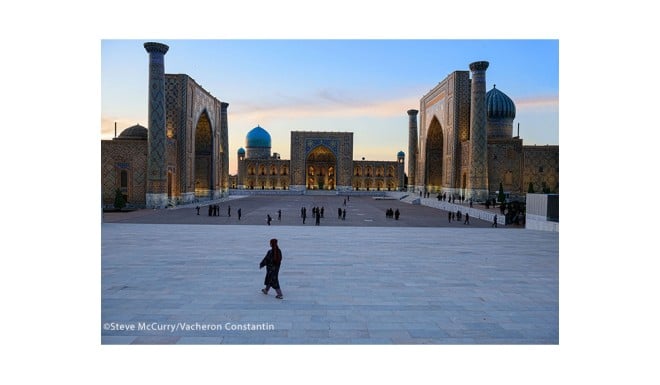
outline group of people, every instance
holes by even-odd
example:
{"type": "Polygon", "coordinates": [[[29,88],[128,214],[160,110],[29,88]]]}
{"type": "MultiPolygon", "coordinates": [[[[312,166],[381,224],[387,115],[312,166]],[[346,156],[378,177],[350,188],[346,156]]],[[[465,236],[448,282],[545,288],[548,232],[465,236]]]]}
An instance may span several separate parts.
{"type": "MultiPolygon", "coordinates": [[[[452,220],[460,222],[463,216],[462,212],[459,210],[455,211],[457,212],[448,212],[448,221],[450,224],[452,220]]],[[[465,215],[464,224],[469,225],[469,221],[470,217],[469,218],[469,213],[465,213],[465,215]]]]}
{"type": "MultiPolygon", "coordinates": [[[[220,216],[220,205],[218,204],[212,204],[207,206],[208,208],[208,216],[220,216]]],[[[231,206],[227,205],[227,216],[231,218],[231,206]]],[[[200,215],[200,207],[199,205],[195,207],[197,215],[200,215]]],[[[239,221],[241,218],[241,209],[239,208],[237,212],[239,221]]]]}
{"type": "MultiPolygon", "coordinates": [[[[442,194],[438,194],[437,199],[439,201],[446,201],[449,203],[456,203],[457,197],[459,202],[459,203],[463,203],[466,201],[466,197],[464,195],[460,195],[456,196],[455,194],[449,195],[448,196],[446,192],[442,194]]],[[[467,200],[469,201],[470,207],[472,207],[472,199],[467,200]]]]}
{"type": "Polygon", "coordinates": [[[394,210],[393,211],[390,207],[387,211],[386,209],[386,218],[395,218],[395,220],[398,220],[400,215],[400,213],[398,209],[394,210]]]}
{"type": "MultiPolygon", "coordinates": [[[[346,209],[338,208],[338,219],[345,220],[346,216],[346,209]]],[[[344,202],[346,202],[345,199],[344,202]]]]}

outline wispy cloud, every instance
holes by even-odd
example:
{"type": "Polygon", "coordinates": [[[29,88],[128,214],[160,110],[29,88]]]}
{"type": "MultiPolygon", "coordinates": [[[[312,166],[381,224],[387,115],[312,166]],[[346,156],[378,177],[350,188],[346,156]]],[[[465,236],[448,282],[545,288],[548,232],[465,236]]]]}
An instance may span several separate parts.
{"type": "Polygon", "coordinates": [[[542,96],[535,96],[517,99],[515,101],[516,107],[520,108],[533,107],[557,107],[559,103],[558,95],[544,95],[542,96]]]}
{"type": "Polygon", "coordinates": [[[419,103],[419,98],[415,96],[376,100],[361,100],[356,96],[348,95],[327,89],[323,89],[308,97],[294,98],[284,96],[277,98],[269,98],[268,102],[261,103],[253,101],[236,101],[231,112],[236,117],[244,117],[259,116],[269,118],[291,118],[314,117],[318,118],[339,117],[388,117],[404,115],[406,110],[416,107],[419,103]]]}

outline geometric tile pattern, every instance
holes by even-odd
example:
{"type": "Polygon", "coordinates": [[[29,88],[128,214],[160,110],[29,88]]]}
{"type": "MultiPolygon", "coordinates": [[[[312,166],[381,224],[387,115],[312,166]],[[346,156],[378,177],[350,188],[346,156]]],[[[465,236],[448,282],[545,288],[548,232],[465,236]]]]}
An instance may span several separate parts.
{"type": "Polygon", "coordinates": [[[522,177],[523,191],[527,193],[530,181],[532,184],[536,193],[542,192],[544,186],[555,193],[559,193],[559,146],[555,145],[545,145],[543,146],[523,146],[523,166],[522,177]]]}
{"type": "Polygon", "coordinates": [[[409,118],[409,137],[408,154],[409,158],[408,163],[408,186],[415,186],[415,179],[417,156],[417,117],[419,110],[412,109],[407,111],[409,118]]]}
{"type": "Polygon", "coordinates": [[[487,139],[486,122],[487,117],[486,100],[486,73],[489,63],[485,61],[475,62],[470,64],[470,70],[472,71],[471,98],[470,152],[470,157],[468,181],[468,191],[466,195],[473,198],[476,192],[476,199],[487,198],[483,195],[483,191],[488,191],[487,139]]]}
{"type": "Polygon", "coordinates": [[[125,170],[127,173],[128,185],[126,189],[127,198],[129,203],[139,205],[145,205],[145,196],[147,160],[147,140],[101,140],[101,151],[102,167],[101,171],[103,204],[114,204],[115,190],[120,187],[120,179],[119,181],[120,170],[125,170]]]}
{"type": "MultiPolygon", "coordinates": [[[[156,43],[145,43],[144,47],[149,54],[149,91],[148,112],[149,120],[148,129],[149,143],[148,166],[148,182],[167,180],[167,169],[165,161],[166,144],[165,107],[164,68],[164,56],[168,49],[167,45],[156,43]]],[[[163,183],[149,183],[148,189],[148,193],[161,194],[166,192],[163,188],[163,183]]]]}

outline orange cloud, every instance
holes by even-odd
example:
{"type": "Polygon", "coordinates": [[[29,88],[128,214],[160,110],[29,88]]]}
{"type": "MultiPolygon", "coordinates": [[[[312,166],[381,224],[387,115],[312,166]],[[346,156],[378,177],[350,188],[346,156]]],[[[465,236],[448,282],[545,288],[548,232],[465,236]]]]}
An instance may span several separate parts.
{"type": "Polygon", "coordinates": [[[523,107],[521,108],[530,107],[557,107],[559,103],[558,97],[556,94],[551,96],[541,96],[522,98],[518,99],[514,101],[516,107],[523,107]]]}
{"type": "Polygon", "coordinates": [[[334,117],[356,117],[360,116],[383,117],[389,117],[405,115],[406,110],[419,106],[419,97],[409,97],[371,102],[340,101],[324,95],[322,98],[307,102],[302,102],[293,100],[289,103],[261,106],[250,104],[242,104],[232,112],[235,117],[256,119],[256,117],[275,118],[290,118],[313,117],[323,118],[334,117]]]}

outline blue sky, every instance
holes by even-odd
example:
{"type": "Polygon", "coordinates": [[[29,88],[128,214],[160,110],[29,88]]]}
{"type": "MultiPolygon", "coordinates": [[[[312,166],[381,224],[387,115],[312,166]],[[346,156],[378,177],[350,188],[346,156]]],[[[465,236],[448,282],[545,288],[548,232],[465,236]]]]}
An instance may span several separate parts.
{"type": "MultiPolygon", "coordinates": [[[[284,159],[290,158],[290,130],[320,131],[354,131],[354,157],[378,160],[394,160],[399,149],[407,152],[407,109],[418,109],[420,98],[453,71],[468,70],[469,63],[485,59],[491,63],[487,73],[487,89],[495,85],[513,99],[518,107],[514,127],[519,123],[525,144],[558,144],[558,122],[559,40],[157,40],[171,46],[165,57],[165,73],[186,73],[217,98],[229,103],[229,130],[230,174],[236,171],[236,150],[244,145],[246,132],[259,124],[271,134],[273,141],[272,152],[279,152],[284,159]]],[[[101,40],[102,139],[114,136],[114,121],[119,131],[136,123],[147,126],[147,104],[148,56],[143,47],[144,40],[101,40]]]]}

